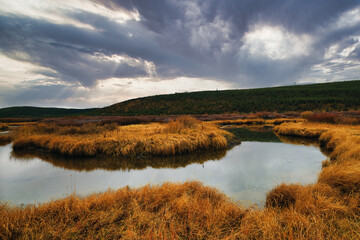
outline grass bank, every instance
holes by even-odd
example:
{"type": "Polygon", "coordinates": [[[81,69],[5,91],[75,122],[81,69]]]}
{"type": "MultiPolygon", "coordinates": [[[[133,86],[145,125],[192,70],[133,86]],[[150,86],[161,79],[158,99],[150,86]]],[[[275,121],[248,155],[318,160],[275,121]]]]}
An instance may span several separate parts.
{"type": "Polygon", "coordinates": [[[16,129],[13,134],[13,146],[14,150],[28,148],[32,148],[41,149],[67,156],[85,156],[87,157],[99,155],[116,156],[146,156],[150,155],[159,156],[168,156],[179,155],[200,150],[210,149],[217,150],[229,148],[229,141],[233,136],[225,130],[221,130],[216,124],[208,122],[202,122],[190,117],[178,117],[177,120],[166,123],[156,123],[119,126],[114,123],[102,125],[94,123],[89,123],[78,126],[71,126],[41,123],[34,125],[29,125],[16,129]]]}

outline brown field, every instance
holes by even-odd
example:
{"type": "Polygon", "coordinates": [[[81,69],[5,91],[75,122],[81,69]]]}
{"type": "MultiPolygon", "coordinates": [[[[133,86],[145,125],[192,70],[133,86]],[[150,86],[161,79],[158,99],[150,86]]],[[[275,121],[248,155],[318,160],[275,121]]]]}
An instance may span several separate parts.
{"type": "MultiPolygon", "coordinates": [[[[302,122],[298,123],[285,123],[273,129],[277,134],[284,135],[318,138],[324,147],[331,151],[330,158],[323,165],[317,183],[304,186],[296,184],[281,184],[267,194],[265,208],[242,208],[215,189],[203,186],[196,182],[177,184],[168,183],[161,186],[147,186],[137,189],[126,188],[81,198],[74,196],[36,206],[28,206],[23,208],[0,205],[0,238],[7,239],[198,239],[360,239],[360,126],[302,122]]],[[[179,132],[178,122],[163,128],[162,133],[179,132]]]]}
{"type": "Polygon", "coordinates": [[[210,149],[216,150],[225,149],[230,145],[228,141],[233,137],[232,134],[220,129],[217,125],[209,122],[202,122],[190,117],[179,117],[177,120],[166,123],[155,123],[119,126],[115,123],[105,124],[88,123],[80,126],[65,126],[53,124],[40,123],[35,125],[30,125],[19,128],[14,131],[13,136],[14,140],[13,145],[14,150],[28,148],[32,148],[41,149],[67,156],[84,156],[88,157],[97,155],[118,156],[128,156],[133,157],[153,155],[156,156],[164,156],[179,155],[199,150],[210,149]]]}

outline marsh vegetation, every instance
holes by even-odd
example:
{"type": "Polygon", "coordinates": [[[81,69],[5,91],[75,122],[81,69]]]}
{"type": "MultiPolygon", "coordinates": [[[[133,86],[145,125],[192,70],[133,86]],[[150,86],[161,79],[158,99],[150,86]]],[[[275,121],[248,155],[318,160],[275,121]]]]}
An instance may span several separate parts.
{"type": "MultiPolygon", "coordinates": [[[[240,206],[218,190],[205,186],[198,182],[189,182],[176,184],[168,183],[157,186],[148,186],[137,188],[124,188],[83,197],[73,195],[64,199],[53,201],[35,206],[13,207],[3,204],[0,209],[0,236],[5,239],[16,238],[20,239],[75,238],[82,239],[93,238],[156,239],[161,238],[226,239],[358,239],[360,234],[360,128],[355,121],[348,121],[349,117],[339,118],[335,117],[330,121],[328,117],[310,116],[314,113],[304,113],[303,117],[308,121],[285,121],[280,125],[274,127],[273,131],[284,141],[291,141],[292,137],[304,137],[312,139],[313,143],[321,144],[330,154],[327,160],[322,163],[322,168],[316,182],[305,185],[297,184],[281,184],[271,190],[267,195],[264,208],[248,208],[240,206]]],[[[38,136],[54,136],[66,139],[65,136],[80,139],[88,133],[81,127],[76,127],[76,132],[72,133],[74,127],[67,126],[50,128],[48,124],[39,129],[35,126],[23,128],[24,138],[38,136]]],[[[139,126],[151,133],[170,134],[197,136],[198,127],[183,127],[184,123],[173,122],[165,125],[154,123],[139,126]]],[[[233,135],[226,134],[213,123],[209,122],[205,124],[206,133],[216,130],[219,137],[226,139],[233,135]]],[[[107,129],[112,127],[105,124],[99,133],[102,138],[116,138],[115,133],[119,126],[112,130],[107,129]],[[105,131],[108,135],[102,135],[105,131]]],[[[17,140],[22,138],[14,133],[14,148],[17,140]]],[[[243,138],[250,140],[256,136],[249,134],[243,138]]],[[[214,145],[206,144],[214,149],[220,149],[213,146],[227,146],[219,144],[214,145]]],[[[43,149],[43,145],[25,145],[43,149]]],[[[273,137],[266,136],[269,142],[275,141],[273,137]]],[[[163,151],[171,156],[175,151],[163,151]]],[[[296,142],[303,145],[303,139],[296,142]]],[[[136,131],[132,126],[124,126],[136,131]]]]}

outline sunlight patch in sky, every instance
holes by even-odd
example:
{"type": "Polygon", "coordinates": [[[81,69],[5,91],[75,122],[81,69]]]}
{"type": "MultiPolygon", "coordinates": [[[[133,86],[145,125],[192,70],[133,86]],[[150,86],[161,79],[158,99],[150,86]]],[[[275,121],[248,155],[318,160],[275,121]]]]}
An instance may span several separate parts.
{"type": "Polygon", "coordinates": [[[286,31],[286,30],[279,26],[268,26],[256,25],[251,31],[246,33],[244,37],[244,45],[242,46],[242,50],[248,51],[251,55],[256,56],[262,56],[267,57],[274,60],[284,60],[289,58],[296,57],[304,55],[308,55],[311,47],[311,37],[304,34],[299,36],[286,31]]]}

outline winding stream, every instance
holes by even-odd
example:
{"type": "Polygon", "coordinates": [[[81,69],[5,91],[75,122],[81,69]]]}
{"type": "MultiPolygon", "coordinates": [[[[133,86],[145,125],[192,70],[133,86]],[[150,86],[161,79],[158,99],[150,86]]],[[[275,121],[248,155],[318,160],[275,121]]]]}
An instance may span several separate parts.
{"type": "Polygon", "coordinates": [[[125,186],[140,187],[147,184],[156,185],[167,181],[180,183],[190,180],[199,180],[205,185],[213,186],[221,190],[232,199],[246,206],[253,204],[263,206],[267,192],[279,183],[299,183],[304,184],[316,182],[318,172],[321,170],[321,162],[327,157],[315,143],[299,139],[279,138],[269,131],[250,131],[238,128],[235,133],[242,138],[242,143],[227,151],[200,153],[177,157],[146,159],[134,161],[123,159],[69,159],[42,152],[12,152],[11,144],[0,147],[0,201],[7,202],[11,205],[17,205],[38,203],[67,196],[75,192],[80,195],[120,188],[125,186]]]}

